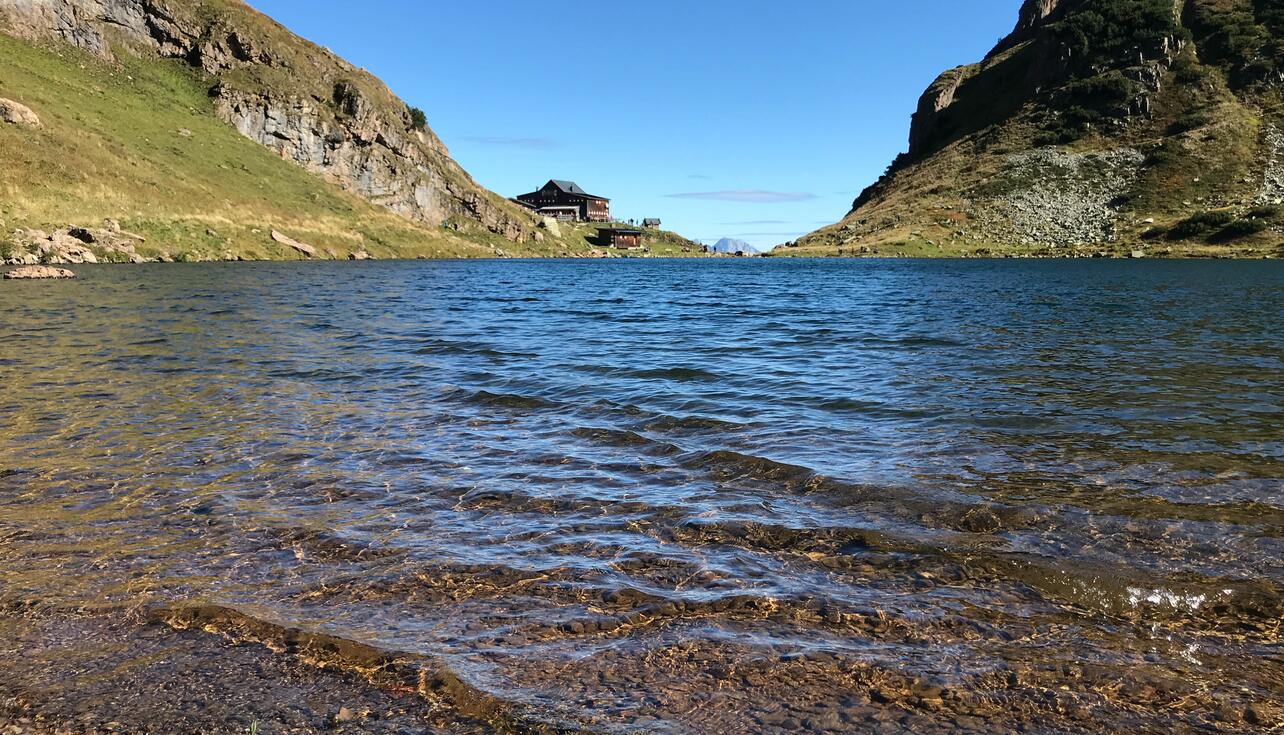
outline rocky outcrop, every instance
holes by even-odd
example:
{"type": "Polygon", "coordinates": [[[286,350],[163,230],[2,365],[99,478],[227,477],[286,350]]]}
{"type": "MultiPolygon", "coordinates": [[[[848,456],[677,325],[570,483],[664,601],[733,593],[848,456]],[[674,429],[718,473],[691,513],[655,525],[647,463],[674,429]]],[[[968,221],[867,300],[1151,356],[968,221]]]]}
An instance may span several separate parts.
{"type": "MultiPolygon", "coordinates": [[[[1056,91],[1076,76],[1076,55],[1049,26],[1068,14],[1087,9],[1083,0],[1025,0],[1016,29],[993,49],[982,62],[945,71],[925,92],[911,121],[909,153],[900,163],[920,159],[961,138],[1007,120],[1033,99],[1053,100],[1056,91]]],[[[1128,49],[1112,67],[1137,85],[1132,99],[1118,101],[1112,113],[1118,117],[1151,113],[1151,96],[1160,91],[1161,81],[1186,42],[1173,35],[1165,35],[1128,49]]],[[[1051,105],[1078,106],[1081,100],[1055,100],[1051,105]]]]}
{"type": "Polygon", "coordinates": [[[13,233],[10,254],[4,262],[10,265],[30,265],[43,264],[50,265],[96,263],[103,261],[140,263],[149,261],[137,252],[137,245],[145,241],[141,236],[122,231],[114,222],[109,221],[104,228],[68,227],[49,233],[39,230],[18,230],[13,233]]]}
{"type": "Polygon", "coordinates": [[[217,113],[247,137],[277,151],[282,156],[367,199],[405,216],[437,227],[457,218],[472,220],[491,232],[517,242],[531,238],[531,220],[493,201],[493,196],[476,186],[445,154],[445,148],[429,131],[415,131],[403,120],[390,121],[354,86],[339,81],[330,102],[284,97],[272,92],[245,92],[222,84],[214,90],[217,113]]]}
{"type": "Polygon", "coordinates": [[[4,279],[19,280],[60,279],[68,279],[75,278],[75,274],[71,271],[66,269],[47,266],[34,265],[21,267],[4,273],[4,279]]]}
{"type": "Polygon", "coordinates": [[[1062,65],[1051,50],[1033,43],[1041,29],[1058,13],[1079,0],[1025,0],[1016,28],[995,47],[982,62],[955,68],[941,74],[923,94],[911,122],[910,146],[906,160],[920,158],[930,154],[951,141],[1009,116],[1023,99],[1025,93],[1056,74],[1062,65]]]}
{"type": "Polygon", "coordinates": [[[0,121],[7,123],[30,127],[40,127],[41,123],[39,117],[28,107],[12,100],[0,98],[0,121]]]}
{"type": "Polygon", "coordinates": [[[940,138],[938,121],[942,112],[953,105],[963,82],[974,75],[977,67],[972,66],[954,68],[944,73],[933,82],[920,98],[916,112],[912,116],[910,135],[910,156],[918,155],[932,146],[935,139],[940,138]]]}
{"type": "Polygon", "coordinates": [[[298,37],[241,3],[198,0],[3,0],[0,4],[0,31],[33,40],[59,39],[110,60],[114,43],[138,53],[182,59],[210,76],[216,114],[246,136],[337,185],[408,218],[432,226],[479,227],[515,242],[533,238],[535,219],[479,186],[451,159],[445,147],[428,127],[418,127],[407,106],[376,79],[327,51],[298,37]]]}

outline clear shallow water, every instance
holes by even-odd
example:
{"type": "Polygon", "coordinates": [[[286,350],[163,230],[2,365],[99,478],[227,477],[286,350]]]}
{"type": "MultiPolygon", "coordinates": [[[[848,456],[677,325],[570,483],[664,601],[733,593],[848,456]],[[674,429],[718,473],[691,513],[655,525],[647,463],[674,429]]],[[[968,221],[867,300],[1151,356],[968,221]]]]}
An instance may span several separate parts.
{"type": "Polygon", "coordinates": [[[222,606],[267,623],[321,631],[395,652],[425,655],[475,689],[543,721],[607,731],[698,732],[848,731],[860,727],[941,731],[1120,729],[1199,730],[1271,714],[1284,702],[1284,597],[1284,267],[1274,262],[538,262],[212,265],[84,268],[80,282],[0,285],[5,324],[0,377],[0,603],[57,609],[222,606]]]}

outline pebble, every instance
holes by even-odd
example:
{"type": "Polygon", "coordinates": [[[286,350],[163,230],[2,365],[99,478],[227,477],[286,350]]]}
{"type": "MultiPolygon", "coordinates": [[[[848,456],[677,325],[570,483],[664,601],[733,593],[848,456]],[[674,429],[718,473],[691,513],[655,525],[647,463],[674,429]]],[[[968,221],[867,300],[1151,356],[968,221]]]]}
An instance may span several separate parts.
{"type": "Polygon", "coordinates": [[[334,719],[335,723],[344,723],[353,721],[357,719],[357,714],[347,707],[341,707],[339,711],[335,714],[334,719]]]}
{"type": "Polygon", "coordinates": [[[1243,719],[1250,724],[1261,726],[1277,726],[1284,725],[1284,717],[1278,717],[1272,714],[1265,705],[1258,703],[1251,703],[1245,710],[1243,719]]]}
{"type": "Polygon", "coordinates": [[[842,720],[836,712],[832,711],[828,711],[823,713],[815,715],[807,719],[805,724],[808,729],[815,731],[838,730],[842,729],[844,724],[842,720]]]}

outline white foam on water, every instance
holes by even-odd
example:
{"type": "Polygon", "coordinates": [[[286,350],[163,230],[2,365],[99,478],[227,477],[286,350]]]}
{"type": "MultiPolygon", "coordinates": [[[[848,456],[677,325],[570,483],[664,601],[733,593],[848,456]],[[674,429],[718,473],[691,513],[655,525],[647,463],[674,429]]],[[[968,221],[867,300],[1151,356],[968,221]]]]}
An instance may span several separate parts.
{"type": "Polygon", "coordinates": [[[1180,610],[1196,611],[1209,600],[1207,594],[1183,594],[1160,588],[1151,590],[1128,587],[1128,604],[1134,608],[1141,607],[1143,603],[1180,610]]]}

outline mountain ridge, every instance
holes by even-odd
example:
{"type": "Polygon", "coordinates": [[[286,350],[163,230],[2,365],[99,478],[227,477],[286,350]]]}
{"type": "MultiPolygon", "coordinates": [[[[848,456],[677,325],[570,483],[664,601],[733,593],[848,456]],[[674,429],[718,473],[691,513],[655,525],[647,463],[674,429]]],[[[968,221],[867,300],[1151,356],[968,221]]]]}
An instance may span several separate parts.
{"type": "MultiPolygon", "coordinates": [[[[621,257],[626,254],[597,247],[599,224],[556,224],[479,185],[454,160],[421,111],[409,106],[375,76],[292,32],[240,0],[0,0],[0,161],[0,263],[77,263],[85,261],[342,259],[452,257],[621,257]]],[[[699,253],[699,246],[675,233],[653,230],[644,237],[642,256],[685,256],[699,253]]]]}
{"type": "Polygon", "coordinates": [[[746,241],[734,238],[724,237],[717,241],[714,245],[710,246],[710,250],[713,252],[733,254],[740,252],[747,254],[757,254],[762,251],[746,241]]]}
{"type": "Polygon", "coordinates": [[[533,240],[537,221],[478,185],[450,158],[445,146],[426,125],[417,126],[410,107],[394,95],[381,81],[323,48],[297,36],[239,0],[7,0],[0,4],[0,31],[30,41],[64,41],[109,62],[117,60],[118,48],[137,54],[184,61],[210,78],[215,114],[249,138],[363,198],[431,227],[472,223],[513,243],[533,240]]]}
{"type": "Polygon", "coordinates": [[[1284,4],[1281,0],[1025,0],[1015,27],[983,60],[946,71],[926,89],[911,120],[909,149],[894,160],[883,177],[862,192],[847,215],[840,221],[776,250],[776,255],[1036,255],[1043,256],[1146,255],[1258,257],[1280,254],[1281,149],[1284,4]]]}

